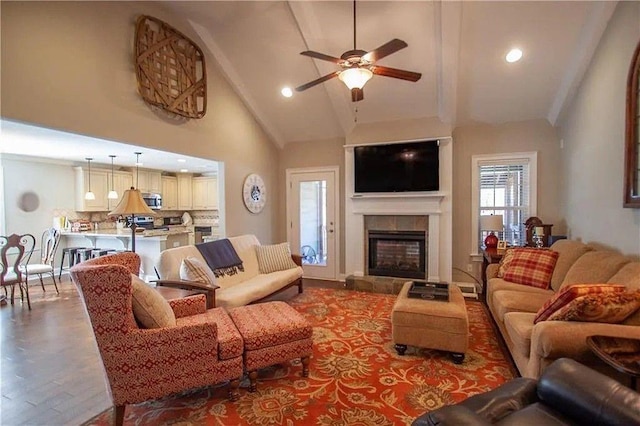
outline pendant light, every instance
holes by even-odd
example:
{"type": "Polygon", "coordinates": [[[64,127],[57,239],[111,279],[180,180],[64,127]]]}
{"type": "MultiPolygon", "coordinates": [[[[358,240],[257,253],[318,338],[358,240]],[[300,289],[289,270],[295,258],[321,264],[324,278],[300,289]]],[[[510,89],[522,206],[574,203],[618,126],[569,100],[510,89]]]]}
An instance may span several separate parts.
{"type": "Polygon", "coordinates": [[[139,156],[143,153],[139,152],[134,152],[134,153],[136,156],[136,164],[135,162],[136,168],[136,183],[135,188],[138,189],[139,189],[139,182],[138,177],[139,175],[138,170],[140,165],[142,165],[142,164],[139,159],[139,156]]]}
{"type": "Polygon", "coordinates": [[[84,159],[86,159],[88,163],[88,190],[85,194],[84,198],[86,199],[84,200],[95,200],[95,195],[91,190],[91,175],[90,162],[94,159],[88,157],[84,159]]]}
{"type": "Polygon", "coordinates": [[[111,179],[111,189],[108,194],[107,197],[109,199],[119,199],[117,191],[115,191],[114,180],[114,161],[115,155],[108,155],[111,159],[111,170],[112,174],[111,179]]]}

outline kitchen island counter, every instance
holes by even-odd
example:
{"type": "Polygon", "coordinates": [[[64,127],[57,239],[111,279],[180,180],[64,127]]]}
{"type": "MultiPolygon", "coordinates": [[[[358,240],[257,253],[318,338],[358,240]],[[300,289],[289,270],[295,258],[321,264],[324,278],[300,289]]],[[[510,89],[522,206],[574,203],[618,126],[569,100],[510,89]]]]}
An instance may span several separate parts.
{"type": "MultiPolygon", "coordinates": [[[[141,276],[147,280],[157,278],[154,269],[155,263],[161,252],[169,248],[189,245],[189,231],[185,229],[171,229],[169,230],[148,230],[136,233],[136,252],[141,256],[141,276]]],[[[69,247],[91,247],[104,249],[131,250],[131,229],[120,230],[111,229],[107,230],[76,232],[62,231],[64,246],[69,247]]]]}

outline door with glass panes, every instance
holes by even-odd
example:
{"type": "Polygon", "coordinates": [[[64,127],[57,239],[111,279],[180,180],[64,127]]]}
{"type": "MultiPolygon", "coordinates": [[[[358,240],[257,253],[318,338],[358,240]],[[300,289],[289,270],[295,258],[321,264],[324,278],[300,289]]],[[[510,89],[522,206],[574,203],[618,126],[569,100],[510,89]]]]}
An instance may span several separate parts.
{"type": "Polygon", "coordinates": [[[337,274],[337,246],[338,242],[337,233],[338,227],[336,221],[338,215],[336,211],[338,203],[336,199],[336,184],[338,173],[337,167],[326,169],[287,169],[287,207],[288,239],[293,253],[299,253],[302,257],[304,277],[336,280],[337,274]]]}

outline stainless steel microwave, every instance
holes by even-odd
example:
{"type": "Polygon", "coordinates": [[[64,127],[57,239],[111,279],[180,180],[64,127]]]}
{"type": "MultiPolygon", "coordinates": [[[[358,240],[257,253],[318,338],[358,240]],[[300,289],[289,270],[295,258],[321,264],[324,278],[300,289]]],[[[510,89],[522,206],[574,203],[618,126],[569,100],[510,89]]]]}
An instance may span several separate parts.
{"type": "Polygon", "coordinates": [[[154,193],[142,193],[142,196],[145,202],[150,209],[159,210],[162,208],[162,198],[160,194],[154,193]]]}

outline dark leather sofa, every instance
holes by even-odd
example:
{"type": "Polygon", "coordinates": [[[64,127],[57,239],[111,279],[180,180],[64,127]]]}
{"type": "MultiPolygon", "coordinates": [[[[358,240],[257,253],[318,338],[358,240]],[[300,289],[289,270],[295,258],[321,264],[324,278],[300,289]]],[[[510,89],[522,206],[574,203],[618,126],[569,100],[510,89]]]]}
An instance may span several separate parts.
{"type": "Polygon", "coordinates": [[[508,426],[582,425],[640,425],[640,394],[626,387],[614,380],[571,359],[562,358],[555,361],[546,369],[538,380],[523,378],[516,378],[491,391],[471,397],[456,405],[446,406],[420,416],[413,422],[413,426],[478,425],[488,425],[492,424],[508,426]]]}

